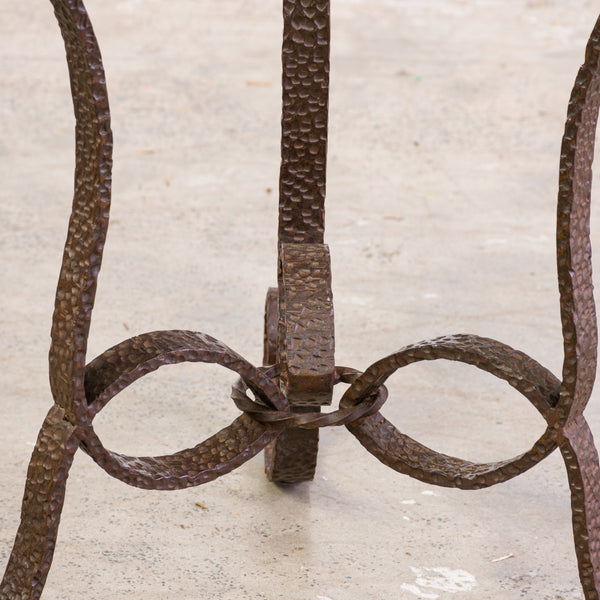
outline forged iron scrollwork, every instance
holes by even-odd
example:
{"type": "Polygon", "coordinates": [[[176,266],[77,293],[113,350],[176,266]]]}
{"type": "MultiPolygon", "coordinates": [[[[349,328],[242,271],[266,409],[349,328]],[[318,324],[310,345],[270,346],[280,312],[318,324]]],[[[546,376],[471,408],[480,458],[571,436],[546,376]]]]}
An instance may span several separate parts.
{"type": "Polygon", "coordinates": [[[364,373],[335,366],[333,316],[329,249],[323,244],[329,59],[329,0],[284,0],[282,157],[280,196],[278,287],[267,291],[263,367],[256,367],[221,342],[205,334],[186,331],[156,331],[125,340],[86,365],[87,338],[108,222],[111,184],[112,140],[106,83],[98,44],[82,0],[51,0],[65,43],[76,121],[76,162],[74,199],[56,297],[50,354],[50,380],[54,403],[42,426],[28,470],[21,521],[0,590],[0,600],[39,599],[52,561],[69,469],[79,446],[110,475],[139,488],[170,490],[199,485],[228,473],[264,449],[267,476],[274,481],[295,482],[311,479],[316,466],[319,427],[345,425],[369,452],[393,469],[432,484],[469,489],[491,486],[521,474],[559,447],[566,463],[571,492],[574,536],[581,581],[586,600],[598,600],[600,592],[600,483],[598,455],[583,412],[591,394],[596,370],[597,330],[592,290],[589,221],[593,151],[600,98],[600,18],[595,25],[570,100],[561,153],[558,206],[557,253],[564,349],[562,381],[527,355],[497,341],[470,335],[454,335],[410,345],[370,366],[364,373]],[[482,465],[440,454],[403,434],[378,412],[387,398],[386,379],[398,369],[416,361],[447,359],[470,364],[508,382],[531,402],[547,422],[546,430],[529,451],[509,460],[482,465]],[[182,362],[216,363],[237,373],[240,377],[233,387],[232,398],[242,414],[227,427],[196,446],[168,456],[130,457],[106,450],[93,429],[93,419],[113,397],[137,379],[162,366],[182,362]],[[337,411],[320,413],[321,406],[330,404],[334,384],[349,384],[337,411]]]}

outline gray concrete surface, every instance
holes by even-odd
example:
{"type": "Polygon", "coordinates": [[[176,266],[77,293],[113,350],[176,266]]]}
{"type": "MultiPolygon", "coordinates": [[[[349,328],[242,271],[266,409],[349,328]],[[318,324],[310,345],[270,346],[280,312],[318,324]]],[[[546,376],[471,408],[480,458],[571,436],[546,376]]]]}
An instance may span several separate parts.
{"type": "MultiPolygon", "coordinates": [[[[448,333],[467,332],[492,337],[523,350],[560,375],[562,352],[554,255],[555,205],[559,151],[568,96],[599,6],[591,0],[334,0],[326,241],[332,251],[338,364],[361,369],[405,344],[448,333]]],[[[138,491],[110,478],[79,452],[71,472],[56,553],[44,599],[344,600],[487,599],[581,600],[571,533],[568,486],[561,457],[556,453],[530,472],[488,491],[466,492],[432,487],[396,474],[377,462],[343,429],[323,431],[316,481],[291,488],[274,487],[263,478],[262,456],[207,486],[174,493],[138,491]]],[[[91,332],[89,358],[129,336],[154,329],[182,328],[208,332],[258,364],[261,358],[263,294],[275,281],[280,92],[279,88],[280,8],[278,0],[175,0],[87,0],[105,60],[115,135],[114,195],[111,222],[91,332]]],[[[48,1],[20,0],[0,7],[0,247],[1,251],[0,372],[0,571],[4,568],[16,532],[27,463],[39,428],[51,402],[47,376],[50,318],[72,194],[73,122],[62,43],[48,1]]],[[[394,377],[384,414],[402,430],[438,450],[474,460],[504,459],[528,448],[544,428],[542,419],[513,389],[468,367],[443,362],[412,366],[394,377]]],[[[199,442],[238,414],[228,398],[231,375],[207,365],[178,365],[144,378],[118,397],[96,420],[106,446],[123,452],[164,454],[199,442]]],[[[600,394],[595,393],[586,414],[600,440],[600,394]]],[[[598,249],[598,220],[592,223],[598,249]]]]}

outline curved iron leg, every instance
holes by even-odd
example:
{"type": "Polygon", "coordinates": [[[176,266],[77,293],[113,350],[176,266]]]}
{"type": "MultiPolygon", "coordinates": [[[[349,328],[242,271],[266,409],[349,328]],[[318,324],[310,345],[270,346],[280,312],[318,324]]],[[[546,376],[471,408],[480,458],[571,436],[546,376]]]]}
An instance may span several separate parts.
{"type": "Polygon", "coordinates": [[[598,600],[600,587],[600,468],[598,455],[590,428],[582,415],[570,420],[564,428],[560,448],[566,465],[571,493],[571,499],[573,530],[580,577],[586,600],[598,600]]]}
{"type": "Polygon", "coordinates": [[[40,598],[52,561],[65,493],[66,482],[69,470],[80,441],[77,428],[64,419],[64,411],[55,405],[49,412],[43,424],[29,465],[20,523],[13,548],[0,589],[0,600],[33,600],[40,598]]]}

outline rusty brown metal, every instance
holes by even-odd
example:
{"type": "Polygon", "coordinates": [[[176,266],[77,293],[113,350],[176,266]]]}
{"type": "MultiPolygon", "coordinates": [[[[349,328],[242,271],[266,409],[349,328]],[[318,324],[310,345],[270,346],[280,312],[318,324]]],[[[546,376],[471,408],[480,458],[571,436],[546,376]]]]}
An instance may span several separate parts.
{"type": "MultiPolygon", "coordinates": [[[[279,378],[281,389],[289,401],[293,411],[300,413],[318,412],[320,406],[331,404],[334,379],[334,322],[329,249],[325,244],[294,243],[280,243],[279,252],[278,324],[276,341],[276,362],[282,366],[279,378]]],[[[318,430],[287,429],[276,441],[269,445],[265,453],[266,476],[273,482],[290,483],[312,480],[316,469],[318,448],[318,430]]],[[[267,339],[266,344],[272,343],[267,339]]]]}
{"type": "MultiPolygon", "coordinates": [[[[278,242],[278,334],[276,339],[266,341],[277,346],[276,360],[284,365],[281,383],[295,413],[319,412],[319,406],[331,403],[334,361],[333,308],[331,294],[331,279],[328,248],[324,244],[324,209],[326,176],[329,75],[330,20],[329,1],[307,1],[283,0],[282,89],[282,123],[278,242]],[[301,311],[309,307],[319,324],[313,329],[314,321],[301,311]],[[302,335],[292,333],[299,324],[302,335]],[[318,359],[310,359],[313,352],[318,359]]],[[[288,483],[313,480],[316,469],[319,437],[318,430],[287,429],[265,452],[265,470],[270,481],[288,483]]]]}
{"type": "Polygon", "coordinates": [[[112,139],[105,78],[98,43],[81,0],[52,0],[65,45],[76,119],[76,163],[74,199],[56,297],[49,362],[53,404],[42,426],[28,470],[20,524],[0,589],[0,600],[40,598],[54,553],[69,467],[79,446],[111,476],[139,488],[172,490],[206,483],[236,468],[264,449],[267,476],[274,481],[290,483],[312,479],[316,465],[319,427],[345,425],[369,452],[394,470],[435,485],[471,489],[492,486],[525,472],[559,447],[565,461],[571,491],[574,539],[582,587],[586,600],[600,599],[600,468],[597,450],[583,412],[591,394],[596,371],[597,329],[592,285],[589,228],[593,150],[600,100],[600,17],[593,29],[570,100],[561,152],[558,201],[557,256],[564,349],[562,380],[527,355],[500,342],[472,335],[453,335],[409,345],[371,365],[364,373],[335,366],[333,315],[329,250],[323,242],[329,64],[329,1],[323,0],[284,1],[282,157],[280,192],[278,288],[269,288],[266,301],[263,367],[256,367],[219,341],[203,333],[184,331],[155,331],[123,341],[86,365],[87,338],[108,222],[111,184],[112,139]],[[526,397],[547,421],[547,429],[528,452],[500,462],[480,464],[441,454],[404,435],[378,412],[388,396],[384,383],[397,369],[415,362],[440,359],[465,362],[504,380],[526,397]],[[129,457],[107,450],[94,431],[92,420],[115,395],[146,374],[162,366],[186,361],[218,364],[240,375],[231,396],[242,414],[227,427],[196,446],[167,456],[129,457]],[[321,407],[331,403],[333,385],[343,382],[349,385],[336,411],[320,413],[321,407]]]}
{"type": "Polygon", "coordinates": [[[283,95],[279,218],[278,243],[323,243],[324,231],[324,208],[326,177],[328,110],[330,29],[330,0],[283,0],[284,24],[282,54],[282,81],[283,95]]]}

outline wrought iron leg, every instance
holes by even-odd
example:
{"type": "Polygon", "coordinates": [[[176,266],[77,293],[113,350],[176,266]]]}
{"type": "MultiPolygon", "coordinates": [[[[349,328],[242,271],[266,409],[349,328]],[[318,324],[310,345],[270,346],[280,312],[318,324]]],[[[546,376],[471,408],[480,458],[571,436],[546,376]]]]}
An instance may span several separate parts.
{"type": "MultiPolygon", "coordinates": [[[[322,405],[330,404],[334,368],[333,345],[333,311],[331,303],[329,257],[324,241],[324,208],[326,177],[330,33],[329,2],[283,0],[284,23],[282,53],[283,79],[283,95],[279,213],[279,238],[278,300],[272,303],[277,290],[272,288],[267,298],[267,319],[276,324],[275,360],[283,365],[282,384],[294,412],[299,414],[318,413],[322,405]],[[290,314],[294,320],[294,306],[304,305],[309,311],[315,308],[317,298],[318,312],[329,309],[329,315],[317,314],[317,327],[308,315],[302,315],[302,323],[289,321],[290,314]],[[312,346],[315,352],[314,357],[302,356],[302,351],[312,346]],[[301,271],[307,274],[306,281],[299,277],[301,271]],[[298,334],[291,332],[294,327],[298,327],[298,334]],[[312,398],[307,390],[315,392],[312,398]]],[[[273,482],[289,483],[313,480],[316,467],[319,437],[318,430],[288,429],[265,451],[266,476],[273,482]]],[[[273,338],[268,342],[273,346],[273,338]]]]}
{"type": "Polygon", "coordinates": [[[0,588],[0,600],[31,600],[38,599],[42,592],[52,561],[65,494],[66,482],[74,454],[79,446],[80,440],[77,428],[64,419],[65,412],[55,405],[47,415],[42,427],[29,465],[21,516],[21,520],[12,551],[0,588]]]}
{"type": "Polygon", "coordinates": [[[440,486],[476,489],[503,482],[536,465],[559,445],[566,464],[572,496],[574,538],[582,586],[587,600],[600,600],[600,464],[590,431],[582,414],[592,390],[596,370],[597,332],[592,286],[589,229],[591,170],[600,97],[600,18],[593,31],[571,97],[561,152],[558,209],[557,254],[564,346],[562,381],[528,356],[497,341],[470,335],[453,335],[408,346],[372,364],[364,373],[335,366],[333,318],[329,253],[323,239],[329,76],[329,0],[284,0],[282,156],[280,190],[278,289],[268,290],[265,323],[265,368],[258,369],[218,340],[204,334],[187,331],[157,331],[131,338],[103,353],[86,366],[87,339],[107,227],[110,202],[112,138],[105,77],[100,52],[82,0],[52,0],[65,43],[76,119],[76,166],[73,208],[56,298],[50,354],[50,382],[55,403],[43,424],[29,467],[20,525],[0,590],[0,600],[39,599],[53,556],[69,469],[79,444],[110,475],[139,488],[171,490],[203,484],[236,468],[265,448],[267,473],[272,481],[295,482],[312,479],[315,470],[319,427],[346,425],[371,454],[394,470],[440,486]],[[400,432],[378,412],[388,396],[383,384],[394,371],[413,362],[439,359],[466,362],[502,379],[521,392],[545,418],[549,427],[529,451],[505,461],[479,464],[435,452],[400,432]],[[240,375],[231,396],[244,415],[200,444],[168,456],[128,457],[105,449],[92,428],[93,417],[123,388],[159,367],[184,361],[217,363],[240,375]],[[319,407],[330,404],[334,383],[351,383],[337,410],[323,415],[319,407]]]}
{"type": "Polygon", "coordinates": [[[573,530],[580,577],[586,600],[598,600],[600,587],[600,465],[592,434],[584,417],[573,419],[565,426],[560,444],[560,449],[566,464],[571,494],[573,530]]]}

